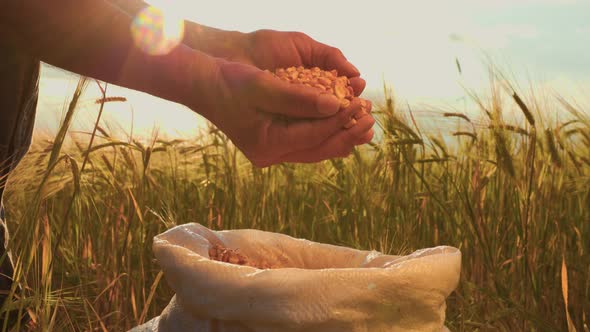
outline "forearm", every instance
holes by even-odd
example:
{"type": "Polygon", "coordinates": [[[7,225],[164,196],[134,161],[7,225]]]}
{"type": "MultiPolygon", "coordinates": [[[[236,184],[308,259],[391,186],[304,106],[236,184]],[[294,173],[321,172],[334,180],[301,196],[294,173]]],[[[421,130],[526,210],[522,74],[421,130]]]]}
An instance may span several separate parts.
{"type": "MultiPolygon", "coordinates": [[[[194,49],[216,57],[225,58],[239,57],[244,52],[247,45],[247,34],[236,31],[230,31],[213,28],[190,21],[185,21],[185,33],[183,41],[184,44],[194,49]]],[[[133,17],[142,10],[150,5],[141,0],[107,0],[121,9],[133,17]]]]}
{"type": "Polygon", "coordinates": [[[149,6],[150,5],[144,2],[145,1],[137,0],[106,0],[109,2],[113,4],[122,10],[129,15],[133,17],[143,9],[149,6]]]}
{"type": "Polygon", "coordinates": [[[188,46],[216,57],[227,59],[236,59],[244,56],[248,46],[248,34],[236,31],[230,31],[213,28],[193,22],[187,20],[185,30],[185,34],[183,42],[188,46]]]}
{"type": "Polygon", "coordinates": [[[0,13],[0,37],[9,39],[41,60],[58,67],[115,84],[144,92],[177,102],[183,103],[191,90],[199,88],[199,76],[204,78],[215,70],[215,59],[182,45],[174,49],[171,53],[161,56],[151,56],[136,48],[129,28],[133,18],[106,1],[100,0],[11,0],[3,3],[3,9],[0,13]]]}

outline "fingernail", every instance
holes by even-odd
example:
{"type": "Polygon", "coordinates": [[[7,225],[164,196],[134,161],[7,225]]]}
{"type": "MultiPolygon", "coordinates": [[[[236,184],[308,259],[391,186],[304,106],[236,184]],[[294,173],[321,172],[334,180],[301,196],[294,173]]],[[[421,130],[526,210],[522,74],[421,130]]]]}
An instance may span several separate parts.
{"type": "Polygon", "coordinates": [[[318,97],[317,102],[317,108],[320,114],[330,115],[335,113],[339,110],[340,104],[339,100],[334,96],[330,94],[324,93],[318,97]]]}

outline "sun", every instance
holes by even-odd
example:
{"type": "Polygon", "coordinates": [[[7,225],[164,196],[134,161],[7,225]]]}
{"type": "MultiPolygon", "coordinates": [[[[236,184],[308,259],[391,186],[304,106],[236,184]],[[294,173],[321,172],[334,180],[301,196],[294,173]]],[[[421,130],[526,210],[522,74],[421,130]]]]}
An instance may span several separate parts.
{"type": "Polygon", "coordinates": [[[184,20],[169,10],[162,9],[158,7],[149,6],[138,13],[131,24],[131,31],[133,39],[137,47],[148,54],[153,55],[165,55],[169,53],[182,42],[184,35],[184,20]]]}

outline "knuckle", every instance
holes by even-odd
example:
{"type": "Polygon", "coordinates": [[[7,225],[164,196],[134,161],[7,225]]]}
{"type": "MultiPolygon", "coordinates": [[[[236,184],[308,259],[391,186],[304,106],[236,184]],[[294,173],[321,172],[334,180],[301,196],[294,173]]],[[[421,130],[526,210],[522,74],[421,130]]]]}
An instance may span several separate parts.
{"type": "Polygon", "coordinates": [[[251,33],[255,41],[259,41],[263,40],[274,33],[274,31],[270,29],[260,29],[251,33]]]}
{"type": "Polygon", "coordinates": [[[344,59],[344,55],[343,53],[339,48],[330,46],[328,49],[328,53],[332,56],[337,57],[343,57],[344,59]]]}
{"type": "Polygon", "coordinates": [[[305,33],[297,31],[293,31],[289,32],[290,37],[294,39],[303,40],[309,38],[305,33]]]}

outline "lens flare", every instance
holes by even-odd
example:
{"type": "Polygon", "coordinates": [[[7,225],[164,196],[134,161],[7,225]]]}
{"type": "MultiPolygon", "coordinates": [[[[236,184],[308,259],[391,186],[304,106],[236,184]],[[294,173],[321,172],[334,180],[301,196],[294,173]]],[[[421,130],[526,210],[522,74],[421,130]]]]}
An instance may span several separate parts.
{"type": "Polygon", "coordinates": [[[152,55],[165,55],[172,51],[177,46],[181,43],[184,35],[184,20],[174,16],[169,13],[165,13],[160,9],[152,6],[144,9],[134,19],[131,26],[131,32],[135,43],[137,47],[146,53],[152,55]]]}

